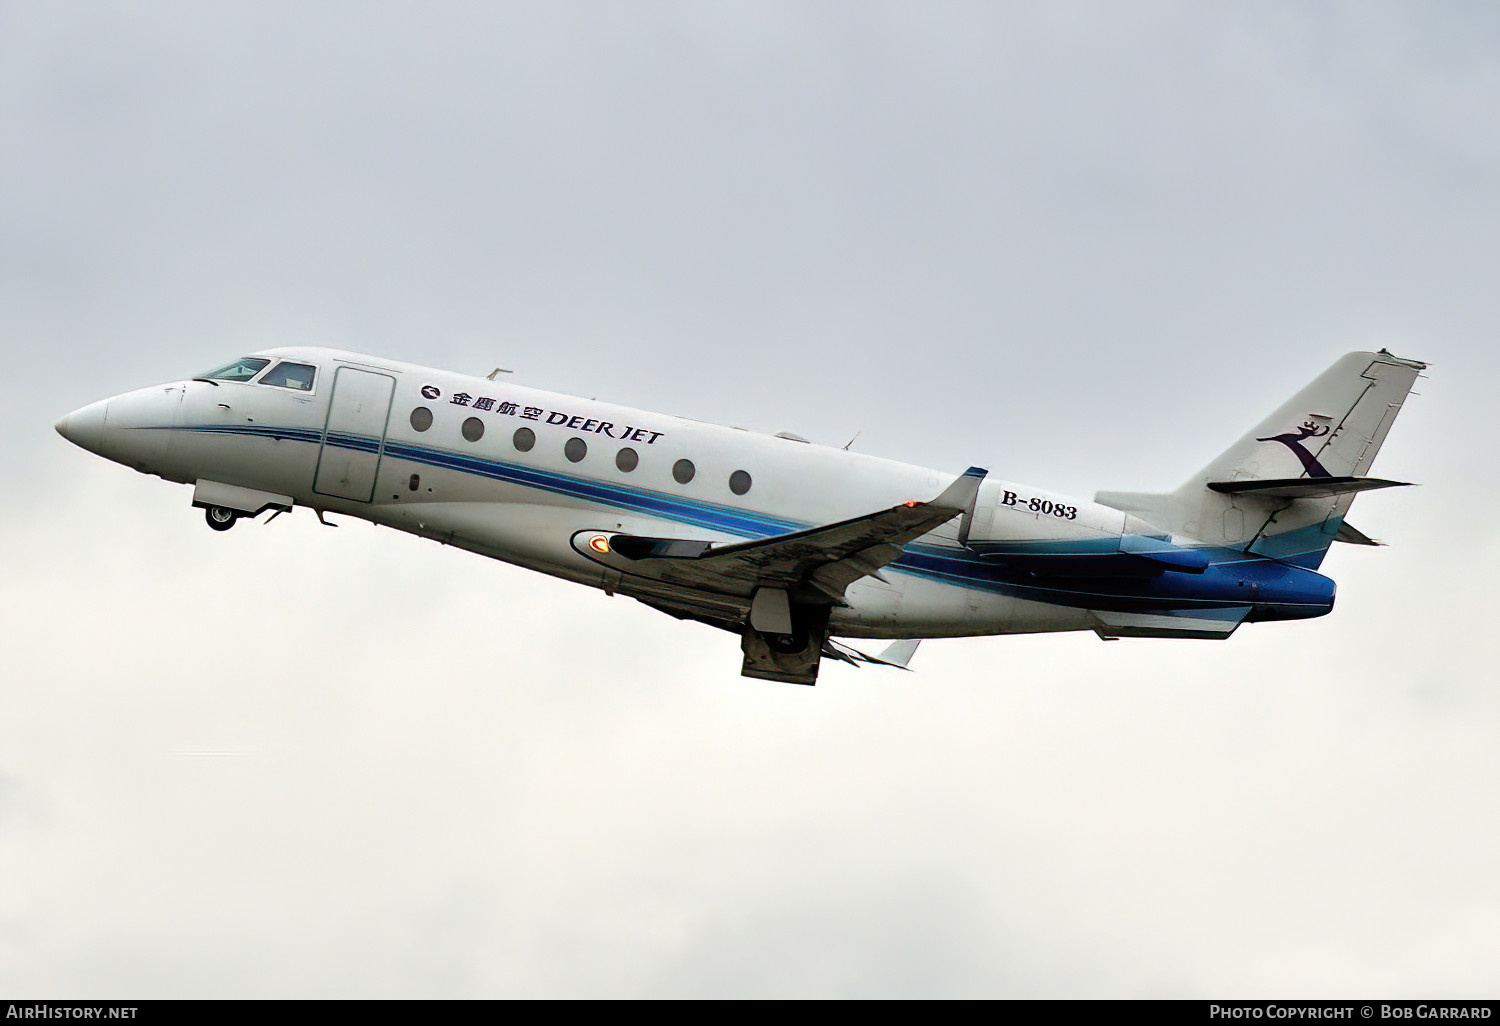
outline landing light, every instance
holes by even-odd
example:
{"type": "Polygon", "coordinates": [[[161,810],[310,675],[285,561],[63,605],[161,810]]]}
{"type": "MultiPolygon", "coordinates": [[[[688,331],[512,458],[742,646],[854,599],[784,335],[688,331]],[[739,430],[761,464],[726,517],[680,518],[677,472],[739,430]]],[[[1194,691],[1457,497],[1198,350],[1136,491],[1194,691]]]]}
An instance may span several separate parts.
{"type": "Polygon", "coordinates": [[[608,554],[610,550],[609,539],[603,535],[597,535],[590,539],[588,544],[591,549],[600,554],[608,554]]]}

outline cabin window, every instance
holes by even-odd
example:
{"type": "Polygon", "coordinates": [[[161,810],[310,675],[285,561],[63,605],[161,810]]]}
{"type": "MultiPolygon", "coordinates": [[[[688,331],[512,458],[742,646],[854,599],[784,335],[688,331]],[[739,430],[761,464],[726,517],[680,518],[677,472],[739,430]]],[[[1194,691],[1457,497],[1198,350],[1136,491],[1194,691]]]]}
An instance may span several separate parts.
{"type": "Polygon", "coordinates": [[[240,382],[249,380],[271,363],[269,359],[254,357],[244,357],[198,377],[204,379],[240,382]]]}
{"type": "Polygon", "coordinates": [[[570,462],[577,463],[583,460],[587,453],[587,446],[584,440],[575,436],[566,443],[564,452],[566,457],[570,462]]]}
{"type": "Polygon", "coordinates": [[[484,422],[480,418],[470,417],[465,420],[461,427],[461,433],[468,442],[476,442],[483,436],[485,428],[484,422]]]}
{"type": "Polygon", "coordinates": [[[673,471],[673,477],[680,484],[684,485],[692,481],[695,475],[696,471],[694,464],[690,460],[684,459],[680,459],[674,464],[673,471]]]}
{"type": "Polygon", "coordinates": [[[536,437],[531,428],[523,427],[515,431],[513,437],[513,444],[516,450],[522,452],[529,452],[535,446],[536,437]]]}
{"type": "Polygon", "coordinates": [[[415,473],[410,476],[408,484],[409,486],[409,490],[415,492],[420,488],[420,475],[415,473]]]}
{"type": "Polygon", "coordinates": [[[744,495],[751,489],[752,479],[749,473],[743,470],[735,470],[729,478],[729,489],[736,495],[744,495]]]}
{"type": "Polygon", "coordinates": [[[617,468],[621,471],[628,473],[636,469],[639,463],[638,453],[633,448],[625,447],[618,451],[615,460],[617,468]]]}
{"type": "Polygon", "coordinates": [[[302,391],[311,391],[316,373],[316,369],[310,365],[284,361],[260,378],[259,384],[277,386],[302,391]]]}
{"type": "Polygon", "coordinates": [[[428,407],[418,407],[412,410],[409,420],[412,428],[418,432],[426,432],[433,424],[433,413],[428,407]]]}

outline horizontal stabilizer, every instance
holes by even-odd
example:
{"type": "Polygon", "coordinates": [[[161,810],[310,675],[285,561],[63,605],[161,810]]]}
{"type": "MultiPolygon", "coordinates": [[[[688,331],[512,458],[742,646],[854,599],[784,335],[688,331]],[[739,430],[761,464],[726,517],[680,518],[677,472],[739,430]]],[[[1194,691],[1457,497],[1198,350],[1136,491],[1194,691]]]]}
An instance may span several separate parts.
{"type": "Polygon", "coordinates": [[[1208,482],[1207,487],[1213,491],[1229,494],[1244,494],[1293,499],[1322,498],[1390,487],[1407,486],[1412,483],[1365,477],[1322,477],[1318,478],[1293,478],[1208,482]]]}

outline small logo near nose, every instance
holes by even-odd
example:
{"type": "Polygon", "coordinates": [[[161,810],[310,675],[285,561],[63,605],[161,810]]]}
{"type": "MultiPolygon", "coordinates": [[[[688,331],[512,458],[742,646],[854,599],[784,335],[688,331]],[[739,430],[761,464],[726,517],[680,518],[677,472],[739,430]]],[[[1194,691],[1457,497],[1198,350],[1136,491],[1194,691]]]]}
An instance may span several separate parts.
{"type": "Polygon", "coordinates": [[[436,386],[430,385],[423,385],[420,391],[422,396],[429,400],[435,400],[441,397],[441,391],[436,386]]]}

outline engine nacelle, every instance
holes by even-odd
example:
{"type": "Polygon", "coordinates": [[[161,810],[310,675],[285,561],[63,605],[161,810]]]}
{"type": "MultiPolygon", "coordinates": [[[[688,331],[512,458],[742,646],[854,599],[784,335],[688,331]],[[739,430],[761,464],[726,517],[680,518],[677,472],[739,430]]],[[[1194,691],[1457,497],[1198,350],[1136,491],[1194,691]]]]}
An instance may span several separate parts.
{"type": "Polygon", "coordinates": [[[1200,548],[1175,546],[1164,532],[1143,520],[1110,507],[998,481],[987,481],[980,491],[973,515],[968,519],[967,530],[960,528],[960,541],[975,552],[1015,568],[1060,577],[1154,576],[1168,572],[1201,574],[1209,567],[1209,555],[1200,548]]]}

